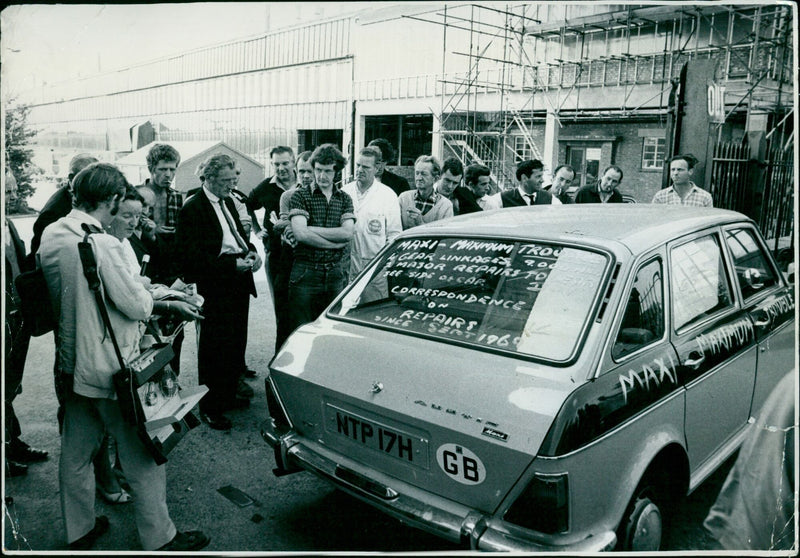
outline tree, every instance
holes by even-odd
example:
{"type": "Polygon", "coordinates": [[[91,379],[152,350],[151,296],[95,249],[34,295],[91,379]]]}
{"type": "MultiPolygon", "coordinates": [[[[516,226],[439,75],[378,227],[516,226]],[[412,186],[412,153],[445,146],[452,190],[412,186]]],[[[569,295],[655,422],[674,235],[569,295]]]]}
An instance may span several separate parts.
{"type": "Polygon", "coordinates": [[[5,145],[6,163],[16,178],[18,189],[19,200],[17,206],[17,212],[27,212],[27,199],[36,191],[31,181],[35,175],[41,174],[42,170],[32,162],[33,156],[33,150],[29,147],[31,140],[36,136],[37,131],[29,127],[27,120],[30,108],[23,104],[13,105],[13,99],[6,104],[5,119],[5,145]]]}

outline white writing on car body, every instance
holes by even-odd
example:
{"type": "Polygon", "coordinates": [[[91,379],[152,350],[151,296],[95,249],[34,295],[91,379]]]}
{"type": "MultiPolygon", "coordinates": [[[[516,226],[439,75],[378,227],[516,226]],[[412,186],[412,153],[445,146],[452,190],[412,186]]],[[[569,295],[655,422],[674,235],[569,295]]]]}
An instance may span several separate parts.
{"type": "Polygon", "coordinates": [[[750,342],[753,337],[753,325],[749,319],[745,318],[735,322],[724,326],[718,329],[708,333],[700,335],[696,338],[697,345],[703,355],[712,355],[717,354],[724,350],[730,351],[743,346],[750,342]]]}
{"type": "Polygon", "coordinates": [[[619,381],[625,402],[627,404],[628,397],[628,393],[634,389],[640,389],[649,390],[660,386],[667,380],[677,385],[677,378],[675,372],[675,364],[671,355],[667,354],[665,358],[655,358],[652,362],[652,366],[649,364],[643,364],[640,370],[633,369],[629,369],[627,375],[619,374],[619,381]]]}

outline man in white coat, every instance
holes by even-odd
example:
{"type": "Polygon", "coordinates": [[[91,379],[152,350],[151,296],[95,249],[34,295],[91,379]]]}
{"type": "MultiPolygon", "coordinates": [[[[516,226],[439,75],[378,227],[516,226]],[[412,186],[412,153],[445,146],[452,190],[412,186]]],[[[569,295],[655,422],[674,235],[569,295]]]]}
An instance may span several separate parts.
{"type": "MultiPolygon", "coordinates": [[[[394,239],[402,230],[399,204],[397,196],[392,189],[375,179],[378,163],[381,159],[380,151],[373,147],[366,147],[361,150],[356,160],[355,171],[356,180],[345,185],[342,190],[352,198],[356,218],[355,231],[350,246],[350,256],[349,277],[351,281],[366,266],[383,247],[394,239]]],[[[375,295],[387,296],[380,288],[376,293],[363,293],[370,298],[375,295]]]]}

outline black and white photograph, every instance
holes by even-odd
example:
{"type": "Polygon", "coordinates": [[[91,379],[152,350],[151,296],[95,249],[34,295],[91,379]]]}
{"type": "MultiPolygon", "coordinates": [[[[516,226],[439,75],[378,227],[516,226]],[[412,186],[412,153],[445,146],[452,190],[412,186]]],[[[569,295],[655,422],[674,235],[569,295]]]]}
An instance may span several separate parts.
{"type": "Polygon", "coordinates": [[[3,554],[462,555],[475,553],[795,556],[798,551],[798,424],[797,194],[798,7],[791,0],[595,2],[199,2],[140,4],[9,3],[0,13],[0,95],[3,124],[3,480],[3,554]]]}

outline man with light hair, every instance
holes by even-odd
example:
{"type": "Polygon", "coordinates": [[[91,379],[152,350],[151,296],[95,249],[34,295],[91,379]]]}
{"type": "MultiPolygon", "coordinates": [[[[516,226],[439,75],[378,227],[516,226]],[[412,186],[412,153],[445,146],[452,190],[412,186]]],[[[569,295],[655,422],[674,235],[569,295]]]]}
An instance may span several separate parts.
{"type": "Polygon", "coordinates": [[[161,280],[168,285],[172,284],[178,275],[175,263],[181,248],[175,241],[175,234],[178,218],[178,214],[183,204],[184,199],[182,193],[173,187],[176,173],[181,160],[179,152],[172,145],[155,143],[149,150],[146,157],[147,166],[150,176],[141,186],[152,191],[155,198],[152,221],[156,224],[155,234],[159,243],[162,260],[162,275],[161,280]]]}
{"type": "Polygon", "coordinates": [[[392,241],[402,230],[399,205],[396,194],[387,186],[378,181],[375,177],[378,162],[381,156],[379,151],[373,147],[365,147],[359,153],[355,166],[355,180],[345,185],[342,189],[352,200],[356,217],[355,231],[350,246],[349,279],[354,279],[385,245],[392,241]]]}
{"type": "Polygon", "coordinates": [[[404,192],[397,198],[400,206],[402,224],[404,229],[450,217],[454,215],[452,202],[434,190],[434,185],[441,175],[441,164],[434,156],[422,155],[416,160],[414,168],[416,189],[404,192]]]}
{"type": "Polygon", "coordinates": [[[187,200],[179,215],[177,240],[181,248],[181,271],[185,283],[196,283],[198,294],[204,297],[204,320],[201,327],[198,345],[198,382],[207,385],[209,392],[200,402],[200,417],[212,428],[218,430],[230,430],[232,424],[225,412],[249,406],[249,398],[237,395],[237,389],[247,369],[245,362],[250,296],[257,296],[253,275],[262,264],[255,248],[248,240],[230,195],[237,182],[236,161],[228,154],[215,154],[206,161],[203,168],[204,182],[201,191],[187,200]]]}

